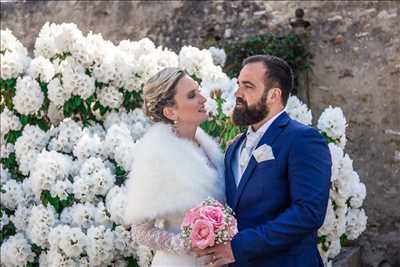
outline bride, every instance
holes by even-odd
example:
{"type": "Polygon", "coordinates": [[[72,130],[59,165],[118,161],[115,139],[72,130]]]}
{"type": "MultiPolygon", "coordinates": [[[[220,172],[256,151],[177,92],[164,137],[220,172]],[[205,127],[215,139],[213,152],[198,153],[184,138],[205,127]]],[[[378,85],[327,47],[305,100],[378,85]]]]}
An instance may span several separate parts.
{"type": "Polygon", "coordinates": [[[180,226],[185,212],[199,204],[209,196],[223,202],[225,198],[225,193],[223,173],[223,155],[217,143],[198,126],[207,119],[207,113],[204,107],[206,100],[200,93],[198,84],[181,70],[176,68],[166,68],[159,72],[148,81],[144,88],[144,110],[154,123],[137,144],[132,170],[127,182],[128,196],[128,203],[125,215],[127,223],[131,225],[131,232],[134,238],[138,243],[156,251],[152,266],[202,266],[190,253],[190,248],[185,246],[183,241],[180,237],[180,226]]]}

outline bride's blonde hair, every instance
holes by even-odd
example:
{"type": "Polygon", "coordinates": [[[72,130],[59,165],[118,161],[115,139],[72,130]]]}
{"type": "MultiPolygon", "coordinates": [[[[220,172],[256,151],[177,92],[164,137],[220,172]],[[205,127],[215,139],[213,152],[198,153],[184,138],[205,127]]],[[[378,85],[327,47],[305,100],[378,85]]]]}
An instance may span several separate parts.
{"type": "Polygon", "coordinates": [[[148,80],[144,86],[143,92],[144,100],[144,109],[145,113],[152,121],[156,122],[160,122],[173,123],[173,121],[169,119],[164,116],[163,111],[164,107],[171,106],[175,105],[174,97],[176,93],[176,86],[180,79],[181,79],[185,76],[185,72],[178,68],[171,68],[165,68],[153,76],[148,80]]]}

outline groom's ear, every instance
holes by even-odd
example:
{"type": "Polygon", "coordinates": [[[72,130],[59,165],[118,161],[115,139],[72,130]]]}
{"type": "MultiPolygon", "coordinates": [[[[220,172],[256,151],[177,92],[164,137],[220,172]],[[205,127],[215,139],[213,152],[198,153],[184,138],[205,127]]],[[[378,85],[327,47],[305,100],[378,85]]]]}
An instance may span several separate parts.
{"type": "Polygon", "coordinates": [[[176,112],[174,108],[170,106],[167,106],[163,108],[163,115],[168,119],[172,121],[176,121],[177,120],[177,116],[176,112]]]}
{"type": "Polygon", "coordinates": [[[269,97],[268,97],[272,103],[281,102],[282,100],[282,90],[278,87],[273,87],[275,88],[271,88],[268,93],[269,97]]]}

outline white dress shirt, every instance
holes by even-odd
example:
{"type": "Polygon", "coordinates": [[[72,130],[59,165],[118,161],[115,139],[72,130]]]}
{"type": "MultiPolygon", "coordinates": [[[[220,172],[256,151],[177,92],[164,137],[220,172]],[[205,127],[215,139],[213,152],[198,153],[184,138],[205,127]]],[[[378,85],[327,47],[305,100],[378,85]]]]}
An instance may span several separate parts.
{"type": "MultiPolygon", "coordinates": [[[[247,139],[247,136],[252,135],[249,139],[256,140],[254,141],[253,142],[253,146],[251,150],[251,152],[257,147],[257,145],[262,137],[276,118],[280,116],[284,111],[283,109],[282,111],[277,114],[272,118],[263,124],[257,131],[253,131],[252,127],[250,125],[246,133],[246,138],[244,138],[242,142],[236,151],[232,161],[232,168],[234,177],[236,184],[237,188],[239,184],[242,176],[247,166],[246,164],[243,169],[240,167],[240,163],[241,153],[243,149],[245,143],[247,139]]],[[[251,157],[251,153],[250,153],[249,157],[251,157]]],[[[250,161],[248,159],[247,163],[250,161]]]]}

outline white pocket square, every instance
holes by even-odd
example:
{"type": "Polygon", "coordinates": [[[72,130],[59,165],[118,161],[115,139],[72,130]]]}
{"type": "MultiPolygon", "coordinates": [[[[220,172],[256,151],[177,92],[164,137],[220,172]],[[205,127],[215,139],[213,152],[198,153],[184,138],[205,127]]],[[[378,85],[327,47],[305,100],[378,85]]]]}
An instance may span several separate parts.
{"type": "Polygon", "coordinates": [[[263,144],[255,150],[252,153],[258,163],[269,160],[275,159],[271,146],[264,144],[263,144]]]}

